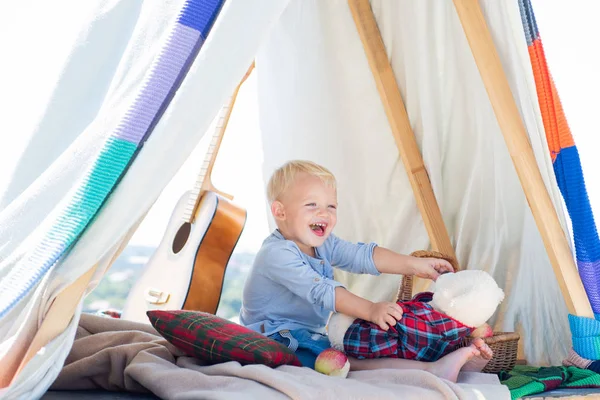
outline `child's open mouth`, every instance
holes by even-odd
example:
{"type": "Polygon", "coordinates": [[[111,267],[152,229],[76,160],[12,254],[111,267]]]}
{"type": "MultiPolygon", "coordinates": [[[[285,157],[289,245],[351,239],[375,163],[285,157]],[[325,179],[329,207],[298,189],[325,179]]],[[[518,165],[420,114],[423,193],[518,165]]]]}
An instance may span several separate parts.
{"type": "Polygon", "coordinates": [[[326,223],[315,223],[310,225],[311,230],[318,236],[322,236],[326,233],[325,232],[327,225],[326,223]]]}

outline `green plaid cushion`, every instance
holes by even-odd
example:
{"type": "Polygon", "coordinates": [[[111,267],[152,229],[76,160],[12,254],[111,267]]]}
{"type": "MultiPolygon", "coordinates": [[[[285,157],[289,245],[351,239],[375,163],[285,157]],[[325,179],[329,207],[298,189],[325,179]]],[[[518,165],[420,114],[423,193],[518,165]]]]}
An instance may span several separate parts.
{"type": "Polygon", "coordinates": [[[178,310],[154,310],[146,312],[154,328],[166,339],[189,356],[213,363],[232,361],[237,361],[243,365],[248,364],[262,364],[273,367],[287,364],[297,366],[302,366],[295,353],[282,344],[240,325],[208,313],[196,311],[178,310]]]}

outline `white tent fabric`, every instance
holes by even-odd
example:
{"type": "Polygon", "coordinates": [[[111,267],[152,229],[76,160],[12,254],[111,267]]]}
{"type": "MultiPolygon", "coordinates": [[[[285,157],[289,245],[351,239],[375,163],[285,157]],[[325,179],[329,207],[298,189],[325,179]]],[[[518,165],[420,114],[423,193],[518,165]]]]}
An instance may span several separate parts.
{"type": "MultiPolygon", "coordinates": [[[[486,270],[492,274],[507,294],[495,323],[495,329],[522,332],[526,360],[535,364],[559,364],[571,344],[565,304],[531,213],[452,2],[375,0],[371,3],[439,204],[459,261],[463,267],[486,270]]],[[[403,253],[429,248],[428,238],[346,1],[323,1],[293,1],[284,13],[258,55],[257,64],[261,132],[263,138],[265,179],[279,165],[291,158],[307,158],[323,164],[337,175],[339,183],[338,235],[355,241],[373,241],[403,253]]],[[[554,179],[517,1],[480,1],[534,149],[543,176],[564,227],[566,226],[560,195],[554,179]]],[[[339,273],[355,293],[374,300],[391,299],[396,293],[400,281],[396,276],[350,276],[339,273]]]]}
{"type": "MultiPolygon", "coordinates": [[[[53,118],[68,120],[80,101],[77,78],[86,77],[80,84],[92,86],[102,85],[93,78],[105,76],[104,86],[108,89],[89,101],[97,107],[76,124],[85,128],[71,133],[72,143],[61,141],[65,134],[59,123],[34,135],[36,125],[18,135],[29,137],[29,149],[11,170],[25,170],[25,179],[31,179],[44,172],[0,213],[0,279],[14,266],[53,218],[52,212],[66,199],[95,155],[104,138],[110,133],[122,112],[127,109],[154,57],[165,39],[169,27],[183,1],[134,3],[123,1],[97,2],[81,13],[79,36],[65,56],[65,62],[71,62],[73,70],[59,80],[51,93],[60,93],[68,104],[54,111],[53,118]],[[79,51],[92,54],[108,47],[122,49],[98,55],[96,67],[102,72],[90,73],[88,62],[75,63],[79,51]],[[54,161],[42,156],[49,152],[59,156],[54,161]],[[42,148],[39,142],[55,146],[42,148]]],[[[227,2],[189,73],[170,106],[124,178],[94,222],[66,257],[60,261],[41,284],[7,316],[0,321],[0,358],[15,351],[15,343],[26,341],[59,291],[98,262],[100,271],[88,289],[95,287],[120,243],[147,211],[201,138],[219,109],[229,96],[251,63],[264,36],[288,3],[280,0],[262,0],[260,6],[246,2],[227,2]]],[[[13,385],[0,391],[0,398],[36,398],[44,392],[56,376],[69,350],[80,313],[80,309],[67,330],[33,359],[13,385]]],[[[7,104],[12,93],[2,93],[2,103],[7,104]]]]}
{"type": "MultiPolygon", "coordinates": [[[[337,234],[350,240],[373,241],[404,253],[428,247],[428,240],[345,0],[262,0],[250,1],[227,1],[210,35],[173,102],[115,192],[75,247],[13,312],[0,321],[0,358],[9,355],[16,340],[24,346],[58,292],[98,262],[100,270],[88,289],[94,288],[113,256],[202,137],[216,113],[256,56],[265,177],[288,158],[310,158],[327,166],[338,176],[340,209],[337,234]]],[[[508,293],[495,327],[524,333],[527,360],[535,364],[557,363],[570,345],[566,308],[451,1],[372,0],[373,6],[441,209],[462,266],[489,270],[508,293]]],[[[0,155],[19,152],[27,145],[23,157],[6,168],[17,172],[14,184],[0,180],[0,280],[52,221],[52,212],[64,202],[139,87],[182,0],[151,2],[115,0],[80,5],[71,27],[72,41],[60,44],[64,55],[54,74],[35,81],[44,99],[15,136],[24,140],[3,142],[0,155]],[[89,109],[73,113],[83,101],[89,109]]],[[[548,154],[517,3],[485,0],[482,4],[541,169],[564,226],[565,221],[548,154]]],[[[46,390],[60,369],[72,341],[80,308],[67,330],[34,358],[12,386],[0,390],[0,398],[36,398],[46,390]]],[[[398,277],[383,276],[378,278],[341,276],[353,291],[372,299],[389,298],[397,289],[398,277]]],[[[16,98],[15,108],[24,108],[20,85],[12,85],[10,90],[0,92],[0,103],[5,111],[16,98]]],[[[24,32],[27,27],[8,23],[1,44],[24,32]]],[[[11,81],[26,82],[35,69],[14,69],[11,81]]],[[[57,31],[46,29],[43,37],[49,47],[58,42],[57,31]]],[[[0,16],[10,15],[8,3],[0,5],[0,16]]],[[[23,15],[34,5],[23,1],[23,15]]],[[[0,118],[14,118],[10,113],[2,113],[0,118]]],[[[36,9],[47,16],[53,11],[36,9]]]]}

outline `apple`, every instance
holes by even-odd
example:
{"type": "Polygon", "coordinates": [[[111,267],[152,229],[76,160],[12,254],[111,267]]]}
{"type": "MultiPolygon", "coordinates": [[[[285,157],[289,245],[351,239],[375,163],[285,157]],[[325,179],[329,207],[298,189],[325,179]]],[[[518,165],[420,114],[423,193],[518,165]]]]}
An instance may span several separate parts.
{"type": "Polygon", "coordinates": [[[492,337],[493,335],[493,331],[490,325],[486,323],[485,323],[477,328],[469,335],[474,338],[480,337],[481,338],[492,337]]]}
{"type": "Polygon", "coordinates": [[[320,353],[315,362],[315,369],[316,371],[326,375],[331,376],[346,378],[350,368],[350,364],[346,355],[342,352],[333,348],[329,348],[320,353]]]}

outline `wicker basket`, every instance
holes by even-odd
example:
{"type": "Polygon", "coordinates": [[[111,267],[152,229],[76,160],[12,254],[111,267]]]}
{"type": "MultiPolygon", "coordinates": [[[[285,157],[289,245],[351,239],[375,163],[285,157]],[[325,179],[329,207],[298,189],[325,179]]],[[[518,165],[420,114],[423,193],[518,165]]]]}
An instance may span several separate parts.
{"type": "MultiPolygon", "coordinates": [[[[494,354],[492,358],[481,372],[496,374],[503,370],[510,371],[516,365],[518,342],[520,338],[520,334],[513,332],[494,332],[493,337],[483,338],[486,344],[490,347],[494,354]]],[[[406,276],[402,279],[397,296],[397,301],[407,301],[413,298],[413,276],[406,276]]],[[[461,270],[455,259],[434,251],[416,251],[411,254],[412,256],[426,258],[439,258],[444,259],[451,263],[455,271],[461,270]]],[[[468,346],[473,338],[467,337],[463,341],[458,347],[468,346]]]]}
{"type": "MultiPolygon", "coordinates": [[[[412,290],[413,292],[413,276],[404,276],[399,287],[397,297],[397,301],[410,301],[413,297],[412,290]]],[[[412,253],[411,252],[411,256],[425,258],[438,258],[443,259],[449,262],[452,266],[455,271],[459,271],[460,267],[455,259],[438,252],[434,251],[416,251],[412,253]]]]}
{"type": "MultiPolygon", "coordinates": [[[[518,342],[520,338],[519,334],[515,332],[494,332],[493,337],[483,338],[486,344],[490,347],[494,354],[492,358],[483,369],[481,372],[497,374],[504,370],[508,372],[512,370],[516,363],[518,346],[518,342]]],[[[459,347],[469,346],[472,338],[463,338],[463,342],[459,347]]]]}

